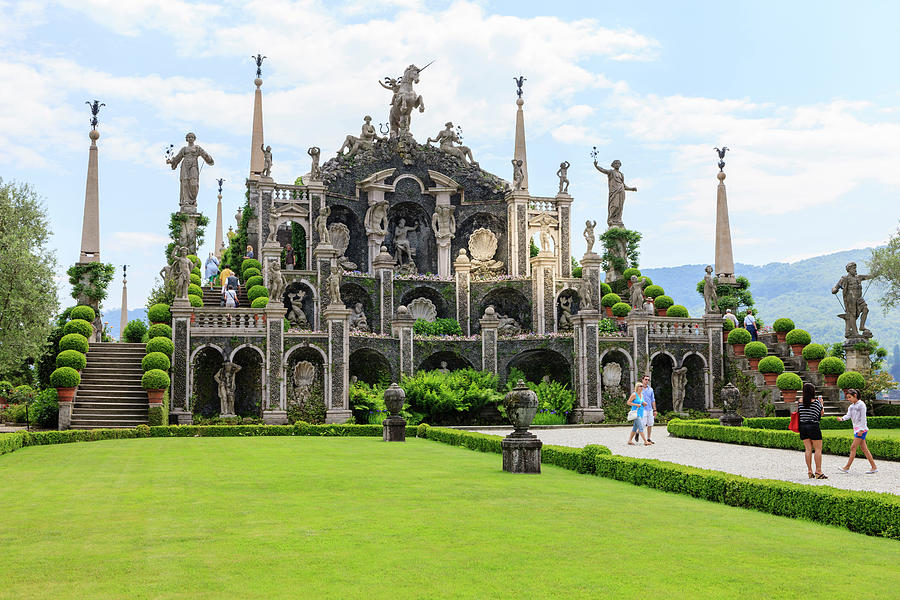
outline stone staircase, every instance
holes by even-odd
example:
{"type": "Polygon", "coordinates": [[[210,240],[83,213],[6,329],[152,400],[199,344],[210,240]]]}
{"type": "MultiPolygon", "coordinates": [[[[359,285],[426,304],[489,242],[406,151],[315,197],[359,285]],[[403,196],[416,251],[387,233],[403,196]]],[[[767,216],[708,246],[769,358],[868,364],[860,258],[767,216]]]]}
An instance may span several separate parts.
{"type": "MultiPolygon", "coordinates": [[[[222,298],[221,290],[221,286],[202,286],[203,294],[202,298],[205,307],[220,307],[222,298]]],[[[241,285],[237,289],[239,305],[242,308],[249,308],[250,304],[245,286],[241,285]]]]}
{"type": "Polygon", "coordinates": [[[132,427],[148,423],[148,399],[146,391],[141,387],[142,368],[141,361],[146,354],[145,343],[112,343],[91,343],[87,358],[87,363],[81,375],[82,379],[74,401],[71,424],[71,429],[116,428],[132,427]]]}

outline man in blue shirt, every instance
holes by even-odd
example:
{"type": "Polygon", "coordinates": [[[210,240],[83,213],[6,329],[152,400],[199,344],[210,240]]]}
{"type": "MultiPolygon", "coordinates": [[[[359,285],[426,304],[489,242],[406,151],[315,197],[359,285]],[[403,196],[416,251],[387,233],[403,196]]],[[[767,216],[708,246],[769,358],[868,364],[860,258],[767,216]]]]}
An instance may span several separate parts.
{"type": "Polygon", "coordinates": [[[643,413],[644,424],[647,434],[647,443],[654,444],[651,439],[651,433],[654,422],[654,418],[657,413],[655,398],[654,392],[650,385],[650,375],[644,375],[642,380],[643,386],[643,392],[642,397],[644,410],[643,413]]]}
{"type": "Polygon", "coordinates": [[[751,335],[752,341],[757,341],[757,329],[756,320],[751,309],[748,309],[745,317],[744,318],[744,328],[749,331],[751,335]]]}

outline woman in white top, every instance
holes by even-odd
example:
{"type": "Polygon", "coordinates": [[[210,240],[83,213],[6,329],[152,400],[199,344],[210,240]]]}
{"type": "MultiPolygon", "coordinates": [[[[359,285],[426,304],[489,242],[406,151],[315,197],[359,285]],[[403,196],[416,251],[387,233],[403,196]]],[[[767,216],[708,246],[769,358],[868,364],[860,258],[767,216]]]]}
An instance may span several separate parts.
{"type": "Polygon", "coordinates": [[[849,458],[847,464],[843,467],[839,469],[842,473],[848,473],[851,466],[856,455],[857,448],[861,447],[871,466],[870,470],[865,472],[868,474],[873,474],[877,473],[877,468],[872,455],[865,441],[868,431],[866,416],[866,404],[860,400],[860,392],[854,388],[846,391],[846,399],[851,403],[846,414],[837,419],[841,421],[851,419],[854,432],[853,441],[851,445],[849,458]]]}
{"type": "Polygon", "coordinates": [[[237,294],[233,286],[229,285],[224,295],[225,306],[230,308],[234,308],[238,306],[237,294]]]}

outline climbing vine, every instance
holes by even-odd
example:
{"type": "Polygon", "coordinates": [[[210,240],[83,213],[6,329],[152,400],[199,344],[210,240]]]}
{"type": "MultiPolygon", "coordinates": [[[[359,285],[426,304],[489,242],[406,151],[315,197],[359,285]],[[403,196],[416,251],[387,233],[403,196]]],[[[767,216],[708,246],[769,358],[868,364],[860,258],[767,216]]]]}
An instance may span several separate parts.
{"type": "Polygon", "coordinates": [[[77,263],[68,269],[69,281],[72,286],[72,297],[76,299],[83,297],[99,302],[106,298],[108,285],[114,277],[115,267],[108,263],[94,262],[90,263],[77,263]]]}
{"type": "Polygon", "coordinates": [[[635,268],[639,267],[639,244],[642,238],[642,234],[636,231],[620,228],[611,228],[599,236],[604,249],[602,257],[602,268],[607,272],[611,268],[620,273],[630,267],[635,268]],[[625,250],[625,257],[621,256],[621,249],[623,245],[625,250]]]}

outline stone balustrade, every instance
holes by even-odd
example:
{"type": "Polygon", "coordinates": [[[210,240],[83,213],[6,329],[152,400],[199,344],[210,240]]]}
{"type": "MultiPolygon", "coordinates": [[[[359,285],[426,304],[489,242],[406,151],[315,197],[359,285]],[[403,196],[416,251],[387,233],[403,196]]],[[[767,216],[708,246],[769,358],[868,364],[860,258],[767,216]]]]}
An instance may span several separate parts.
{"type": "Polygon", "coordinates": [[[539,213],[548,212],[553,212],[557,210],[557,206],[554,200],[547,198],[533,198],[529,201],[528,206],[529,210],[539,213]]]}
{"type": "Polygon", "coordinates": [[[195,310],[192,317],[191,330],[226,329],[230,332],[236,330],[259,332],[265,332],[265,313],[263,309],[214,307],[195,310]]]}
{"type": "Polygon", "coordinates": [[[691,338],[697,341],[706,341],[707,334],[703,319],[660,317],[651,317],[649,320],[648,333],[651,338],[671,338],[675,337],[684,338],[691,338]]]}
{"type": "Polygon", "coordinates": [[[307,186],[284,184],[275,184],[275,188],[273,194],[273,201],[278,202],[296,202],[309,200],[309,190],[307,186]]]}

